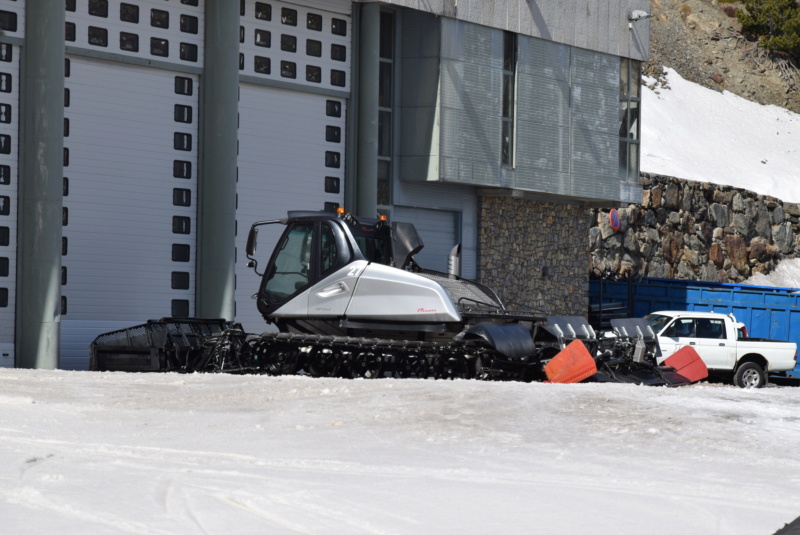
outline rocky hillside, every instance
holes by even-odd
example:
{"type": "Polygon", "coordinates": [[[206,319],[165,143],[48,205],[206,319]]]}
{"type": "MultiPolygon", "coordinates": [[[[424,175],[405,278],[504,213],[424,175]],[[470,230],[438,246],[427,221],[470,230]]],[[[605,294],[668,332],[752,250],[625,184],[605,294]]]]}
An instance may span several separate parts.
{"type": "MultiPolygon", "coordinates": [[[[643,276],[721,282],[742,282],[754,273],[770,273],[782,259],[800,257],[800,205],[741,189],[644,173],[642,177],[644,202],[619,210],[621,227],[616,231],[610,227],[608,209],[592,212],[593,226],[590,231],[590,265],[593,274],[603,273],[607,277],[643,276]]],[[[754,102],[780,106],[800,114],[800,72],[789,63],[770,59],[750,40],[743,36],[735,12],[743,6],[737,3],[721,3],[716,0],[651,0],[651,61],[645,66],[645,74],[658,78],[664,67],[671,67],[687,80],[715,90],[727,90],[754,102]]]]}
{"type": "Polygon", "coordinates": [[[663,65],[675,69],[683,78],[715,90],[727,90],[755,102],[784,107],[800,114],[800,72],[785,62],[771,60],[741,33],[741,26],[735,15],[735,10],[743,8],[740,3],[721,3],[716,0],[651,0],[651,61],[646,67],[646,74],[653,76],[661,72],[663,65]]]}

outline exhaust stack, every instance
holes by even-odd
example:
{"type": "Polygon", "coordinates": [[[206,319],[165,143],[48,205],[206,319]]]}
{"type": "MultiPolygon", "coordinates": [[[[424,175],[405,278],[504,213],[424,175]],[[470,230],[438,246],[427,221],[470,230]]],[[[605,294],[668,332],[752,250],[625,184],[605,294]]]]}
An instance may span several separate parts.
{"type": "Polygon", "coordinates": [[[460,264],[461,244],[456,244],[451,250],[449,254],[448,261],[448,278],[454,279],[460,277],[460,264]]]}

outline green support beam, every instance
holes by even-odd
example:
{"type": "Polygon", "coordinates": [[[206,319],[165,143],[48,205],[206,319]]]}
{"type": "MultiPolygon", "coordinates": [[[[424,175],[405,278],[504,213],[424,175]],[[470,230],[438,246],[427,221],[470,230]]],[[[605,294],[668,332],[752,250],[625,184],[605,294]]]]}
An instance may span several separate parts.
{"type": "Polygon", "coordinates": [[[64,37],[65,15],[63,0],[27,0],[25,17],[25,40],[21,65],[19,170],[18,183],[18,226],[15,367],[50,369],[58,369],[61,310],[61,262],[63,169],[64,71],[64,37]]]}
{"type": "Polygon", "coordinates": [[[197,253],[196,316],[234,319],[235,295],[236,176],[237,170],[238,108],[239,3],[228,0],[207,0],[205,11],[205,62],[202,82],[201,125],[201,166],[198,185],[198,238],[197,253]]]}
{"type": "Polygon", "coordinates": [[[379,78],[380,18],[380,5],[376,3],[361,4],[360,20],[358,75],[358,132],[356,186],[356,214],[367,217],[377,217],[378,134],[379,109],[379,78]]]}

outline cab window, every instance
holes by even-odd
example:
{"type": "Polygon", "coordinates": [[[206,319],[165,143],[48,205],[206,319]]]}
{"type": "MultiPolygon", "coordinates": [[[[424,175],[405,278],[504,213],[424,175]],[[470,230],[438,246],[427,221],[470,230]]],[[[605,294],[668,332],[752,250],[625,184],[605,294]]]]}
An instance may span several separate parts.
{"type": "Polygon", "coordinates": [[[321,234],[321,256],[320,271],[323,276],[333,268],[334,268],[337,262],[338,254],[335,236],[331,228],[325,224],[323,224],[321,234]]]}
{"type": "Polygon", "coordinates": [[[694,319],[688,318],[679,318],[666,329],[663,336],[674,338],[689,337],[695,337],[695,324],[694,319]]]}
{"type": "Polygon", "coordinates": [[[356,235],[355,238],[358,246],[364,256],[368,261],[388,265],[390,264],[390,258],[389,241],[385,237],[367,236],[362,236],[356,235]]]}
{"type": "Polygon", "coordinates": [[[313,223],[301,223],[294,226],[284,234],[275,257],[268,269],[268,274],[264,289],[266,295],[271,302],[278,303],[285,301],[292,295],[308,286],[309,282],[309,271],[312,255],[313,223]]]}
{"type": "Polygon", "coordinates": [[[723,320],[707,318],[698,318],[696,321],[696,334],[698,338],[718,339],[722,339],[726,338],[726,332],[723,320]]]}

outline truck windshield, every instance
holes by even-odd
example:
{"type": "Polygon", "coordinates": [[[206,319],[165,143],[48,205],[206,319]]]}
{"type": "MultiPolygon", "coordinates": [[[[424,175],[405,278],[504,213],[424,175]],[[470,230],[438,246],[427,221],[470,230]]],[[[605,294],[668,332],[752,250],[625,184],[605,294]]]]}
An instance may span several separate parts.
{"type": "Polygon", "coordinates": [[[662,315],[654,314],[649,314],[643,319],[647,320],[650,325],[655,333],[658,334],[672,319],[671,317],[662,315]]]}

